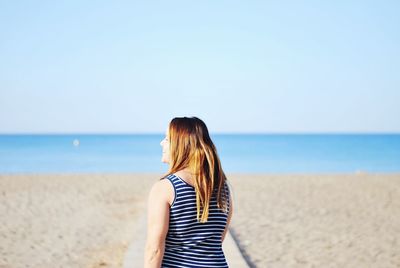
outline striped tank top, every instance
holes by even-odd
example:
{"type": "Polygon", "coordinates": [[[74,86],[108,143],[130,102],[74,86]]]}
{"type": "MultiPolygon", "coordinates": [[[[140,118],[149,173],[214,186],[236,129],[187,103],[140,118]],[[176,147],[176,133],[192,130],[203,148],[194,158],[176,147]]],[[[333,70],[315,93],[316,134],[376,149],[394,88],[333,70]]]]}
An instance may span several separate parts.
{"type": "MultiPolygon", "coordinates": [[[[216,194],[213,194],[210,203],[208,219],[206,223],[197,222],[197,213],[195,188],[176,175],[172,173],[166,177],[173,185],[175,192],[175,197],[170,209],[169,229],[166,238],[164,255],[161,268],[189,268],[205,267],[209,268],[214,267],[228,267],[222,247],[222,234],[226,227],[228,215],[218,208],[216,194]]],[[[229,196],[229,188],[225,182],[226,196],[229,196]]],[[[228,205],[229,210],[231,205],[228,205]]]]}

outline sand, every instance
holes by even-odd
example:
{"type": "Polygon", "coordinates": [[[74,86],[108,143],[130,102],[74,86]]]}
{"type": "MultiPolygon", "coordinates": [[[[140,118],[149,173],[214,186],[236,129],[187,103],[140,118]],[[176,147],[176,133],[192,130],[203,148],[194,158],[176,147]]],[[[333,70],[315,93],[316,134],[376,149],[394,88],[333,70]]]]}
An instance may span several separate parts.
{"type": "Polygon", "coordinates": [[[158,179],[154,176],[140,175],[21,175],[17,176],[3,175],[0,179],[0,213],[2,220],[0,227],[0,267],[53,267],[121,267],[124,254],[131,241],[136,219],[145,209],[146,189],[149,189],[151,182],[158,179]]]}
{"type": "MultiPolygon", "coordinates": [[[[263,175],[227,174],[232,186],[235,206],[231,229],[251,267],[400,267],[400,175],[366,174],[334,175],[263,175]]],[[[0,267],[121,267],[125,252],[133,237],[138,218],[145,213],[148,190],[161,174],[123,174],[39,175],[0,175],[0,267]]]]}
{"type": "Polygon", "coordinates": [[[231,226],[240,246],[252,267],[380,267],[385,268],[400,267],[400,175],[375,175],[360,174],[356,175],[306,175],[266,176],[230,175],[236,207],[231,226]]]}

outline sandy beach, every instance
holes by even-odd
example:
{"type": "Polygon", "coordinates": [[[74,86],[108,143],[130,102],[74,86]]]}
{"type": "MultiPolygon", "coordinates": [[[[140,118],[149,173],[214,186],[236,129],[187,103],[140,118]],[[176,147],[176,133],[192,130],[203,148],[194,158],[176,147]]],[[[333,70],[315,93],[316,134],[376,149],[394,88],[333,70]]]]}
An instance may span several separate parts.
{"type": "MultiPolygon", "coordinates": [[[[265,175],[227,174],[233,190],[235,206],[231,229],[244,255],[253,267],[400,267],[400,174],[389,175],[376,174],[324,175],[265,175]]],[[[145,213],[147,195],[151,186],[162,174],[116,174],[39,175],[0,175],[0,211],[2,218],[0,229],[0,267],[121,267],[125,251],[132,240],[138,217],[145,213]]]]}
{"type": "Polygon", "coordinates": [[[305,175],[253,176],[243,175],[230,177],[233,186],[236,203],[236,213],[232,225],[233,231],[240,245],[253,267],[387,267],[400,267],[400,175],[375,175],[360,174],[356,175],[305,175]]]}
{"type": "Polygon", "coordinates": [[[133,236],[137,217],[145,210],[145,203],[147,190],[158,177],[145,175],[89,175],[34,175],[0,176],[0,213],[2,217],[2,223],[0,227],[1,240],[0,245],[0,267],[50,267],[121,267],[125,252],[133,236]]]}

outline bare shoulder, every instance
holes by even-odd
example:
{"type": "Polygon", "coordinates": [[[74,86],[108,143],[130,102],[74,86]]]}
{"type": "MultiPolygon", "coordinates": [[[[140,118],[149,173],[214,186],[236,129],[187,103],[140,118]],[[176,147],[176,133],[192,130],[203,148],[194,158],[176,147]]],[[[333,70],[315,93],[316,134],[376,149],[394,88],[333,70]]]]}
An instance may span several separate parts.
{"type": "Polygon", "coordinates": [[[161,199],[167,201],[171,205],[174,198],[174,189],[171,183],[168,179],[164,178],[155,182],[152,186],[150,192],[150,198],[155,199],[161,199]]]}
{"type": "Polygon", "coordinates": [[[153,184],[150,191],[153,194],[161,194],[167,193],[170,186],[170,181],[169,183],[168,179],[163,179],[159,180],[154,183],[153,184]]]}

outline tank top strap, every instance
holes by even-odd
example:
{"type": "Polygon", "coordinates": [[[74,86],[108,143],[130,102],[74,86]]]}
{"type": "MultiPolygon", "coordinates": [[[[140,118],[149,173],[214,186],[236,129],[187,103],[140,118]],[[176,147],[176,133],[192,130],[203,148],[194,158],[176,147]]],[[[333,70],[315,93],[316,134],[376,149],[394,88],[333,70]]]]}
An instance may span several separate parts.
{"type": "Polygon", "coordinates": [[[177,191],[178,191],[177,189],[178,187],[176,178],[171,174],[166,177],[166,179],[172,184],[174,191],[174,197],[173,201],[170,205],[171,208],[175,203],[177,198],[177,191]]]}
{"type": "Polygon", "coordinates": [[[184,198],[188,195],[192,195],[195,194],[195,188],[178,176],[174,174],[171,174],[166,177],[172,184],[173,185],[175,194],[174,203],[171,204],[171,208],[175,202],[175,201],[180,202],[182,201],[182,198],[184,198]]]}
{"type": "Polygon", "coordinates": [[[168,179],[173,185],[175,189],[176,186],[176,181],[173,177],[172,174],[169,175],[164,178],[168,179]]]}

